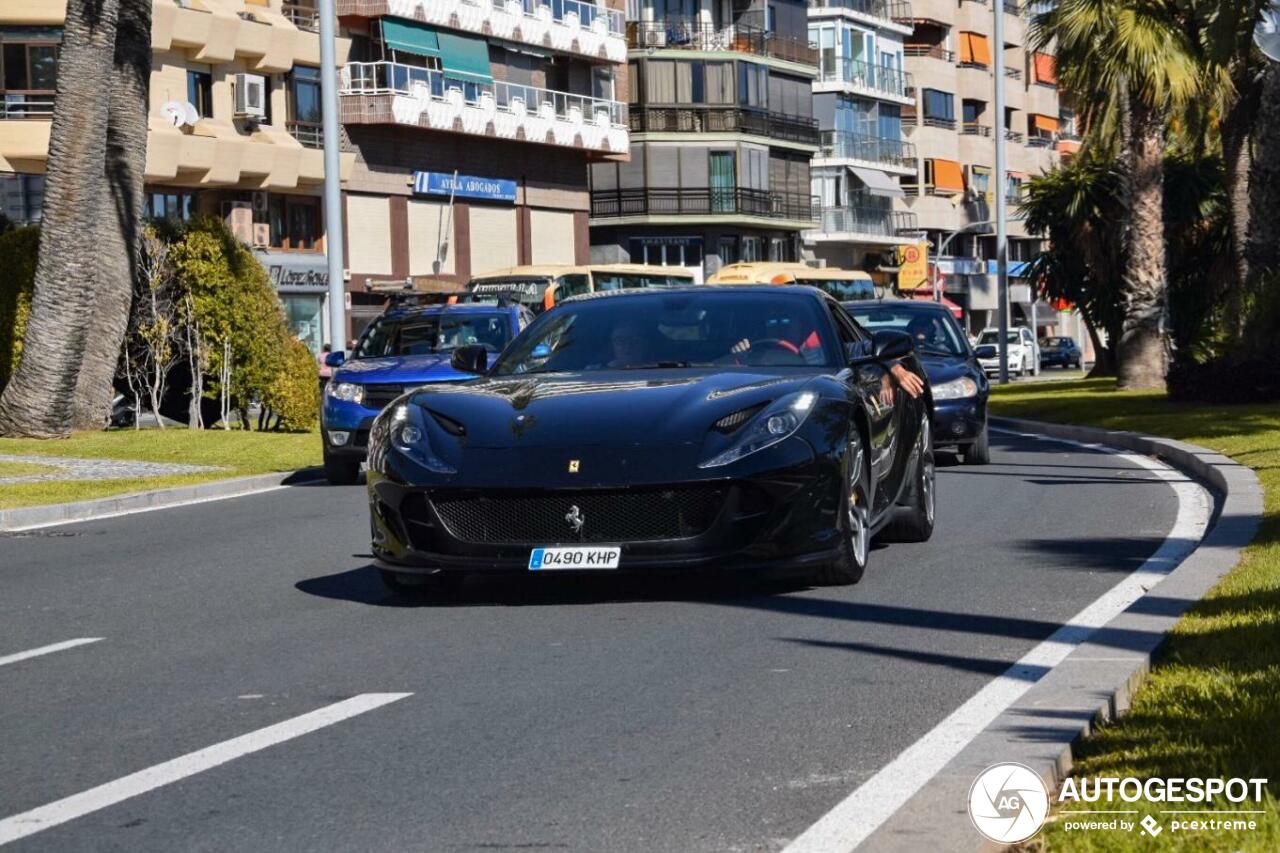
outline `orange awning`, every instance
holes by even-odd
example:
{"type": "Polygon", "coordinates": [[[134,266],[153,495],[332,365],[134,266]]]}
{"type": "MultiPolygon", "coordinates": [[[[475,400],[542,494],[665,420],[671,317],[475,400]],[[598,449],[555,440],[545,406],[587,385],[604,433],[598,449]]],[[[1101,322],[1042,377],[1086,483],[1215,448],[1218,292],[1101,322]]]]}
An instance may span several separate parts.
{"type": "Polygon", "coordinates": [[[973,62],[973,53],[970,40],[971,33],[965,32],[961,32],[959,41],[960,53],[960,61],[963,63],[973,62]]]}
{"type": "Polygon", "coordinates": [[[983,65],[990,66],[992,61],[988,39],[985,35],[970,33],[969,35],[972,47],[973,61],[983,65]]]}
{"type": "Polygon", "coordinates": [[[936,190],[959,192],[964,192],[964,185],[961,167],[958,162],[944,159],[933,159],[933,182],[936,190]]]}
{"type": "Polygon", "coordinates": [[[1075,140],[1059,140],[1057,144],[1057,149],[1060,154],[1072,154],[1078,152],[1081,146],[1080,142],[1075,140]]]}
{"type": "Polygon", "coordinates": [[[1058,120],[1054,117],[1038,114],[1033,114],[1032,119],[1033,119],[1034,127],[1038,130],[1050,133],[1058,132],[1058,120]]]}
{"type": "Polygon", "coordinates": [[[1035,82],[1057,85],[1056,61],[1054,56],[1036,51],[1033,56],[1034,63],[1035,82]]]}

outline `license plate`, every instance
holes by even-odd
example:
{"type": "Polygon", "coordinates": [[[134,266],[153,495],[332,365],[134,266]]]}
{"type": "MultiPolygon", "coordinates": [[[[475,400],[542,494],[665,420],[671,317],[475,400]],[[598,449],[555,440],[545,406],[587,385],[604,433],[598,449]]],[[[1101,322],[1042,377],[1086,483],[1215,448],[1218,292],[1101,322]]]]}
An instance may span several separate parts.
{"type": "Polygon", "coordinates": [[[567,546],[548,548],[534,548],[531,553],[528,567],[530,571],[613,569],[618,568],[620,560],[620,548],[616,546],[567,546]]]}

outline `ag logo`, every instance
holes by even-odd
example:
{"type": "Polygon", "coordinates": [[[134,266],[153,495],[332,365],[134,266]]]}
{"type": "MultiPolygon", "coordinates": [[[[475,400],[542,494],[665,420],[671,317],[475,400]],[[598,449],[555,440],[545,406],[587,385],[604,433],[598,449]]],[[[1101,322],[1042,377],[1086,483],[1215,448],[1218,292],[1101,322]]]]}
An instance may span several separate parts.
{"type": "Polygon", "coordinates": [[[1008,844],[1022,841],[1036,834],[1044,823],[1049,807],[1048,793],[1042,779],[1025,765],[1014,763],[1001,763],[988,768],[979,775],[971,787],[968,806],[969,815],[976,829],[985,837],[996,842],[1008,844]]]}

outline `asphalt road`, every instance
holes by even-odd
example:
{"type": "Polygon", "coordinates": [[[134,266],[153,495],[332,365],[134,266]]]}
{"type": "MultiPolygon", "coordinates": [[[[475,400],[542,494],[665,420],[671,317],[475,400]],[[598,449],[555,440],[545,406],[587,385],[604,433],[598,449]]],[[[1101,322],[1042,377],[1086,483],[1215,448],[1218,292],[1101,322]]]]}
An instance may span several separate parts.
{"type": "Polygon", "coordinates": [[[993,436],[994,465],[939,470],[939,521],[931,543],[880,547],[862,584],[838,589],[738,580],[697,581],[546,577],[473,580],[452,605],[409,606],[384,591],[368,562],[363,487],[298,487],[237,499],[0,537],[0,657],[75,638],[100,636],[101,641],[0,666],[0,821],[196,751],[365,693],[413,694],[14,841],[13,850],[439,850],[706,851],[778,849],[1157,548],[1176,516],[1174,493],[1150,474],[1110,456],[1035,440],[993,436]]]}

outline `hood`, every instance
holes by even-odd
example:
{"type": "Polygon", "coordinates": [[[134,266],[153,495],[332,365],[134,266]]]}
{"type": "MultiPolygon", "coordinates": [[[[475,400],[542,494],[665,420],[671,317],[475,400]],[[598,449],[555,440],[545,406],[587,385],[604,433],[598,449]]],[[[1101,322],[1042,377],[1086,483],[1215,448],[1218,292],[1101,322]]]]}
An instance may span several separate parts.
{"type": "Polygon", "coordinates": [[[946,357],[929,355],[918,357],[925,370],[931,386],[936,386],[966,375],[972,376],[974,371],[967,359],[959,356],[946,357]]]}
{"type": "MultiPolygon", "coordinates": [[[[449,381],[472,378],[471,375],[454,370],[450,365],[451,353],[360,359],[347,362],[333,372],[332,382],[351,382],[363,384],[386,383],[409,385],[440,381],[449,381]]],[[[490,354],[491,363],[497,356],[490,354]]]]}
{"type": "Polygon", "coordinates": [[[620,371],[485,378],[466,383],[423,388],[413,395],[413,403],[463,425],[466,434],[458,440],[467,448],[585,447],[631,445],[661,446],[701,445],[710,426],[721,417],[801,389],[815,378],[814,372],[773,372],[749,369],[711,372],[682,370],[620,371]]]}

